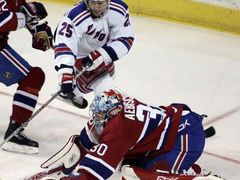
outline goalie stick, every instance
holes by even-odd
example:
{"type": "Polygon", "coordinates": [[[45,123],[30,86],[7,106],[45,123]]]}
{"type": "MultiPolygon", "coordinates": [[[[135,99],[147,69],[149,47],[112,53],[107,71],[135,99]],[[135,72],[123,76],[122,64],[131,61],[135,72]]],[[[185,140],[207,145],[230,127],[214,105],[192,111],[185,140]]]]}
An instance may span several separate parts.
{"type": "Polygon", "coordinates": [[[210,126],[210,127],[204,130],[205,136],[205,138],[209,138],[215,135],[216,133],[216,131],[214,127],[212,126],[210,126]]]}
{"type": "MultiPolygon", "coordinates": [[[[0,148],[1,147],[13,137],[19,133],[24,127],[26,127],[29,122],[36,116],[46,107],[61,93],[61,90],[59,90],[59,91],[52,95],[52,97],[46,102],[36,111],[32,114],[30,118],[25,122],[11,134],[0,144],[0,148]]],[[[82,73],[84,73],[86,69],[85,68],[81,68],[83,69],[77,73],[74,79],[76,80],[82,73]]]]}
{"type": "Polygon", "coordinates": [[[23,180],[42,180],[47,179],[45,180],[49,179],[48,180],[52,179],[50,180],[60,179],[60,178],[65,176],[62,172],[63,168],[64,170],[63,166],[58,166],[58,167],[50,169],[45,171],[39,172],[33,175],[23,178],[23,180]]]}

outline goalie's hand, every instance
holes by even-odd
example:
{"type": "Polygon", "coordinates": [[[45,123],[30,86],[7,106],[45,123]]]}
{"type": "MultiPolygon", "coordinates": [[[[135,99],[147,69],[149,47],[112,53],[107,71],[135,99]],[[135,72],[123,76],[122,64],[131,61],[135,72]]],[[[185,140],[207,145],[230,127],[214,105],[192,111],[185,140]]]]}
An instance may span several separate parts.
{"type": "Polygon", "coordinates": [[[62,172],[67,175],[71,174],[72,172],[79,163],[81,158],[81,151],[83,151],[83,147],[81,147],[79,136],[80,135],[74,135],[70,137],[68,141],[63,148],[51,157],[40,166],[43,168],[49,168],[59,166],[63,166],[63,168],[62,172]]]}
{"type": "Polygon", "coordinates": [[[51,28],[47,25],[49,23],[45,22],[41,24],[39,24],[37,25],[32,27],[28,27],[30,32],[31,32],[33,36],[32,39],[32,47],[36,49],[38,49],[44,51],[48,50],[48,49],[52,48],[53,35],[52,34],[51,28]]]}

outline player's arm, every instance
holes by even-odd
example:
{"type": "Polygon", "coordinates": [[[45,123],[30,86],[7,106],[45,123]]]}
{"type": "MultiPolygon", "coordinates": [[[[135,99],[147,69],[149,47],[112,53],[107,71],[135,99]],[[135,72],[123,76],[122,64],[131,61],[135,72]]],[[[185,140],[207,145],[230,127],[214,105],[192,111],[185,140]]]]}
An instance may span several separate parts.
{"type": "Polygon", "coordinates": [[[75,28],[73,23],[68,17],[64,17],[60,23],[59,23],[55,32],[54,42],[55,46],[54,45],[55,61],[55,70],[57,71],[59,82],[59,86],[61,86],[61,89],[63,93],[62,96],[67,95],[67,94],[72,92],[74,88],[73,86],[73,82],[74,76],[75,70],[74,72],[75,61],[77,57],[78,49],[78,43],[77,38],[80,37],[76,35],[74,28],[75,28]]]}
{"type": "Polygon", "coordinates": [[[110,27],[111,27],[110,32],[111,32],[110,39],[108,43],[98,50],[102,55],[105,60],[109,63],[113,61],[115,61],[121,58],[127,54],[131,48],[134,41],[134,37],[132,25],[130,21],[129,13],[128,11],[128,7],[124,3],[122,4],[118,4],[119,8],[114,5],[110,4],[110,11],[112,18],[109,19],[110,27]]]}
{"type": "Polygon", "coordinates": [[[102,55],[103,55],[104,59],[108,59],[110,61],[109,62],[118,60],[127,54],[131,48],[134,40],[134,37],[133,30],[129,15],[128,8],[126,4],[122,2],[121,4],[117,4],[117,5],[111,3],[110,6],[110,11],[109,9],[112,18],[109,19],[110,27],[111,34],[109,42],[105,45],[99,50],[102,55]]]}
{"type": "Polygon", "coordinates": [[[21,28],[25,27],[26,21],[25,15],[23,13],[19,12],[15,12],[11,11],[8,5],[6,0],[0,0],[0,33],[6,33],[10,31],[14,31],[21,28]]]}
{"type": "Polygon", "coordinates": [[[43,22],[40,21],[42,20],[48,16],[48,14],[43,4],[39,2],[25,2],[20,8],[20,13],[22,13],[25,15],[25,19],[26,23],[25,26],[29,31],[32,35],[32,46],[33,48],[45,51],[51,48],[52,48],[52,43],[53,37],[50,26],[48,26],[48,22],[47,21],[43,22]]]}

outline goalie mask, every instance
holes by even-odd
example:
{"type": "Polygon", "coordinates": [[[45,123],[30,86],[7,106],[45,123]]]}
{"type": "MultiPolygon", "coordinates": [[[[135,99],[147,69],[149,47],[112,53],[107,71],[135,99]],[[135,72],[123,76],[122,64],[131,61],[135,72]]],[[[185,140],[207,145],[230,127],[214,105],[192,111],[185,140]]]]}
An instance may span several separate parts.
{"type": "Polygon", "coordinates": [[[87,5],[88,10],[91,12],[94,17],[98,18],[102,16],[103,16],[103,15],[108,8],[109,4],[109,1],[111,0],[84,0],[86,5],[87,5]]]}
{"type": "Polygon", "coordinates": [[[92,102],[90,106],[90,116],[92,119],[95,126],[103,126],[106,121],[110,118],[116,115],[121,112],[123,107],[119,96],[115,91],[111,90],[110,91],[106,91],[103,93],[95,97],[92,102]]]}

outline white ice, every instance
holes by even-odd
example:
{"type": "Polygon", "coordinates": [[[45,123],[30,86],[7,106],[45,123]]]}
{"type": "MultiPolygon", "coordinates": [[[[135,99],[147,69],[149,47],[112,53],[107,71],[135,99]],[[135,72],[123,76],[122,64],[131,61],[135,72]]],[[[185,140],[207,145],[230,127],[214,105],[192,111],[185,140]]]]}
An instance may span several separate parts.
{"type": "MultiPolygon", "coordinates": [[[[212,125],[218,130],[215,136],[206,140],[205,151],[198,162],[203,168],[220,175],[229,180],[240,180],[240,134],[239,130],[240,126],[240,75],[240,36],[200,28],[182,24],[135,16],[131,19],[135,29],[136,38],[132,49],[126,57],[116,62],[116,82],[119,88],[141,100],[156,105],[167,105],[174,102],[181,102],[186,103],[199,113],[204,113],[209,116],[204,123],[206,128],[212,125]]],[[[39,171],[41,163],[60,149],[72,134],[78,134],[88,118],[88,110],[80,110],[55,100],[33,119],[25,131],[27,135],[40,143],[40,153],[36,155],[25,155],[7,152],[0,150],[0,180],[15,180],[39,171]]],[[[50,98],[52,93],[57,91],[57,77],[54,68],[54,60],[53,51],[43,52],[31,49],[31,37],[25,29],[11,34],[10,43],[17,51],[33,65],[42,67],[46,74],[46,82],[40,94],[38,108],[50,98]]],[[[11,111],[12,96],[15,91],[16,86],[6,87],[1,83],[0,88],[1,101],[0,106],[0,131],[1,143],[8,124],[11,111]]],[[[46,3],[46,7],[49,11],[49,23],[54,29],[65,11],[69,8],[69,5],[46,3]]],[[[92,94],[85,96],[91,102],[92,94]]],[[[120,179],[115,176],[111,179],[120,179]]]]}

